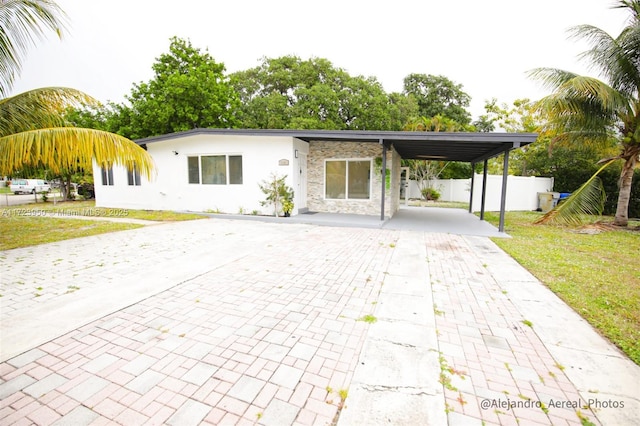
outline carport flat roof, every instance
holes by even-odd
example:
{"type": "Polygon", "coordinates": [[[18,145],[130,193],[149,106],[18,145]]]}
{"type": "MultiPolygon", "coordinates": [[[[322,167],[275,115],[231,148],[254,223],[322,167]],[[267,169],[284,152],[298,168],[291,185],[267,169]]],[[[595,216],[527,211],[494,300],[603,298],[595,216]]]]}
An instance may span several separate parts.
{"type": "Polygon", "coordinates": [[[307,142],[313,141],[340,142],[365,142],[380,143],[394,148],[403,159],[415,159],[470,162],[475,163],[494,157],[510,150],[528,145],[536,140],[538,134],[530,133],[457,132],[383,131],[321,130],[242,129],[219,129],[197,129],[142,139],[135,141],[141,145],[198,134],[217,134],[263,136],[285,136],[294,137],[307,142]]]}

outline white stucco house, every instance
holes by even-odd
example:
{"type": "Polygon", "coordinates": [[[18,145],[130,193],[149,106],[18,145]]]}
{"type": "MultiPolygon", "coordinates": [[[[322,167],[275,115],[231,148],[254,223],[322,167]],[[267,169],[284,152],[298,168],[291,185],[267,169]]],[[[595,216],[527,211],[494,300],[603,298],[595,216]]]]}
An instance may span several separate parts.
{"type": "Polygon", "coordinates": [[[210,129],[195,129],[189,131],[136,140],[154,159],[157,173],[154,179],[148,180],[117,165],[107,170],[94,163],[96,206],[138,209],[273,215],[273,208],[260,205],[265,196],[257,185],[274,175],[286,177],[286,182],[294,191],[294,208],[292,215],[308,212],[339,212],[392,217],[399,207],[402,158],[438,159],[476,163],[533,142],[536,134],[480,133],[449,133],[358,131],[210,129]]]}

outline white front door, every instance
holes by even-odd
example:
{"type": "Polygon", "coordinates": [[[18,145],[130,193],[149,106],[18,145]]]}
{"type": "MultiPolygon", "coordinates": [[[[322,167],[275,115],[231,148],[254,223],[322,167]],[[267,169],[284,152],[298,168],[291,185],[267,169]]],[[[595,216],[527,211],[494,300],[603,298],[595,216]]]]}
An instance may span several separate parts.
{"type": "Polygon", "coordinates": [[[295,207],[298,211],[307,207],[307,155],[299,152],[297,160],[297,169],[298,177],[297,181],[298,183],[295,189],[294,199],[295,207]]]}

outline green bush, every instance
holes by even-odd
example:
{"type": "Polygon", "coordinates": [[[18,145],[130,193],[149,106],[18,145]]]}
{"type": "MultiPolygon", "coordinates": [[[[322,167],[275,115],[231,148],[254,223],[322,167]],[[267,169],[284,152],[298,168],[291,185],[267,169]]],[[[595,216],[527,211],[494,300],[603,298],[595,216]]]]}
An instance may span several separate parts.
{"type": "Polygon", "coordinates": [[[440,192],[434,188],[428,187],[429,188],[424,188],[420,191],[424,199],[428,201],[438,201],[441,196],[440,192]]]}

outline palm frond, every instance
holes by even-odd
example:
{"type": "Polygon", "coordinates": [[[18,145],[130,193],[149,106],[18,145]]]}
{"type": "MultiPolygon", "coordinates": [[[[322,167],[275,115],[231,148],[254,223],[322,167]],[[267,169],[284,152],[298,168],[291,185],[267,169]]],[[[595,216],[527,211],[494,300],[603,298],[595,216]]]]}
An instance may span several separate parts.
{"type": "Polygon", "coordinates": [[[629,20],[631,24],[640,22],[640,2],[637,0],[619,0],[616,5],[612,6],[613,9],[628,9],[631,14],[629,20]]]}
{"type": "Polygon", "coordinates": [[[628,99],[608,85],[596,78],[583,76],[575,76],[561,83],[552,94],[545,97],[534,104],[534,109],[548,118],[543,129],[565,137],[570,137],[576,141],[595,138],[603,141],[607,140],[613,130],[613,126],[623,117],[633,113],[633,108],[628,99]]]}
{"type": "Polygon", "coordinates": [[[16,133],[43,128],[68,126],[63,117],[69,107],[96,106],[100,105],[98,101],[86,94],[75,89],[60,87],[49,87],[31,90],[8,98],[0,99],[0,136],[6,136],[16,133]]]}
{"type": "Polygon", "coordinates": [[[65,27],[66,15],[58,5],[52,0],[3,0],[0,4],[0,96],[5,97],[10,90],[17,75],[19,74],[26,51],[35,44],[36,40],[42,38],[47,30],[55,32],[60,37],[65,27]]]}
{"type": "Polygon", "coordinates": [[[604,208],[604,204],[606,200],[606,194],[601,179],[597,175],[616,160],[611,160],[606,163],[586,182],[568,198],[563,202],[534,222],[536,224],[563,224],[573,226],[582,224],[594,215],[600,216],[604,208]]]}
{"type": "Polygon", "coordinates": [[[619,90],[637,99],[639,95],[638,91],[640,87],[640,24],[636,24],[625,28],[617,38],[617,42],[620,48],[620,59],[616,75],[617,80],[619,80],[618,86],[614,85],[615,88],[619,86],[619,90]]]}
{"type": "Polygon", "coordinates": [[[604,31],[591,25],[581,25],[571,29],[574,38],[582,38],[592,45],[590,49],[582,53],[579,58],[585,60],[591,69],[595,70],[616,90],[630,96],[636,95],[640,81],[640,71],[638,67],[638,58],[640,54],[640,28],[636,25],[626,27],[616,39],[604,31]]]}
{"type": "Polygon", "coordinates": [[[578,76],[578,74],[568,71],[560,69],[543,67],[528,71],[527,74],[529,78],[540,81],[543,87],[550,90],[555,90],[570,80],[578,76]]]}
{"type": "Polygon", "coordinates": [[[0,137],[0,175],[11,175],[26,167],[41,168],[47,168],[56,173],[80,170],[91,170],[94,160],[99,166],[108,167],[113,164],[125,166],[129,170],[137,169],[143,175],[149,179],[153,178],[155,174],[155,167],[151,156],[143,149],[132,141],[119,135],[99,130],[69,127],[34,130],[0,137]]]}

